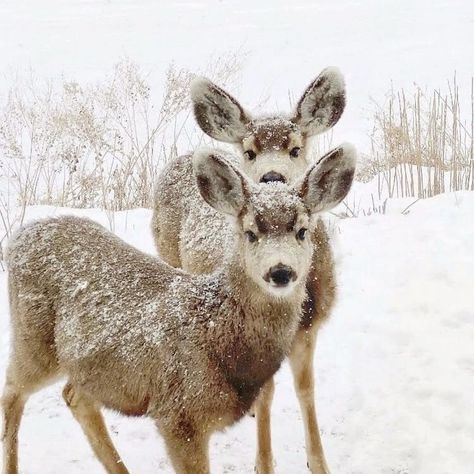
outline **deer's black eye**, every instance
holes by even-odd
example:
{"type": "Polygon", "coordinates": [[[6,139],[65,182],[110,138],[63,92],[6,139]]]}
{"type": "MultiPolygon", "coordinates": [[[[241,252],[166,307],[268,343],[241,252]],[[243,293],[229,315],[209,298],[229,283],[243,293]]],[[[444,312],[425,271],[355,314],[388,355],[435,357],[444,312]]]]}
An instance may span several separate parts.
{"type": "Polygon", "coordinates": [[[256,153],[252,150],[248,150],[244,152],[244,153],[250,161],[254,160],[256,157],[256,153]]]}
{"type": "Polygon", "coordinates": [[[297,232],[296,237],[297,239],[302,241],[303,239],[304,241],[306,234],[307,230],[306,228],[302,228],[297,232]]]}
{"type": "Polygon", "coordinates": [[[299,147],[295,147],[290,150],[289,155],[292,157],[298,157],[300,153],[301,148],[299,147]]]}
{"type": "Polygon", "coordinates": [[[253,243],[257,241],[258,239],[255,233],[249,230],[250,231],[246,231],[245,233],[247,237],[249,242],[253,243]]]}

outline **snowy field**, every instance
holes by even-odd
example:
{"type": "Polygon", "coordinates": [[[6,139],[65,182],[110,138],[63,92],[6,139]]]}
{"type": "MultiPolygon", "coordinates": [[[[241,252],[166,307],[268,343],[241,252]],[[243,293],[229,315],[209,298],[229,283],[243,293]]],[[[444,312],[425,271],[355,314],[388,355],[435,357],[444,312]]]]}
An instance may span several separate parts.
{"type": "MultiPolygon", "coordinates": [[[[247,57],[232,92],[250,109],[267,97],[266,110],[288,110],[288,93],[297,98],[312,79],[327,65],[338,66],[346,77],[349,105],[334,131],[333,145],[349,140],[362,152],[370,151],[369,136],[373,106],[370,98],[381,104],[389,88],[409,87],[414,83],[431,88],[443,87],[456,70],[460,89],[468,93],[474,68],[474,4],[473,0],[184,0],[174,1],[130,0],[4,0],[0,2],[0,100],[4,100],[15,75],[30,68],[41,77],[92,82],[101,80],[124,55],[143,67],[158,98],[163,85],[165,72],[170,63],[200,71],[225,52],[240,50],[247,57]]],[[[474,286],[474,192],[443,195],[416,203],[403,213],[414,200],[388,200],[387,214],[343,220],[331,216],[334,249],[338,267],[339,299],[330,320],[321,331],[316,356],[317,407],[324,447],[332,474],[470,474],[474,472],[474,307],[472,293],[474,286]]],[[[20,472],[24,474],[99,474],[103,471],[62,399],[60,383],[30,398],[20,432],[20,472]]],[[[273,444],[278,474],[307,473],[302,424],[288,369],[285,365],[278,375],[273,411],[273,444]]],[[[118,449],[131,473],[172,473],[162,442],[149,419],[127,419],[107,411],[107,422],[118,449]]],[[[212,473],[252,473],[255,450],[255,420],[248,417],[229,430],[211,438],[212,473]]],[[[27,208],[27,220],[60,213],[72,213],[94,218],[108,227],[112,219],[116,233],[132,244],[153,254],[149,210],[140,209],[108,215],[98,210],[70,210],[40,206],[27,208]]],[[[9,347],[9,322],[5,272],[0,272],[0,384],[3,378],[9,347]]],[[[374,186],[357,184],[355,198],[370,204],[374,186]]],[[[463,111],[472,105],[461,97],[463,111]]]]}
{"type": "MultiPolygon", "coordinates": [[[[411,201],[389,202],[387,215],[343,220],[333,219],[334,245],[338,267],[339,300],[331,318],[321,331],[316,357],[317,405],[324,444],[332,473],[355,474],[390,474],[394,473],[471,474],[474,463],[474,411],[471,406],[474,389],[474,308],[472,304],[472,289],[474,285],[474,193],[458,193],[444,195],[414,204],[407,215],[399,213],[411,201]]],[[[26,474],[95,473],[102,472],[83,435],[61,398],[61,385],[56,385],[32,397],[27,407],[20,435],[21,472],[26,474]]],[[[278,374],[273,413],[273,438],[278,474],[306,473],[303,429],[289,371],[285,366],[278,374]]],[[[117,446],[132,473],[171,473],[163,445],[150,421],[125,418],[107,412],[107,420],[117,446]]],[[[213,473],[252,473],[255,445],[255,420],[248,417],[226,432],[213,437],[211,447],[213,473]]],[[[115,215],[115,231],[129,242],[148,252],[154,252],[148,225],[152,214],[147,210],[136,210],[115,215]]],[[[1,274],[1,298],[0,331],[2,335],[0,362],[3,371],[8,351],[9,332],[5,282],[5,274],[1,274]]],[[[72,211],[41,207],[28,208],[28,219],[72,211]]],[[[108,219],[101,211],[86,210],[73,213],[92,217],[107,226],[108,219]]]]}

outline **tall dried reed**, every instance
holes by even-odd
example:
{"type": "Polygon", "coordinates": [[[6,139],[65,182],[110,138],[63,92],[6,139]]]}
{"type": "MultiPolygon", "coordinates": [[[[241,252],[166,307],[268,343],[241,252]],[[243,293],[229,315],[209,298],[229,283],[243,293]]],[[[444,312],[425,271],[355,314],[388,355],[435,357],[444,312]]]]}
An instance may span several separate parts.
{"type": "MultiPolygon", "coordinates": [[[[75,81],[53,82],[41,82],[33,73],[16,78],[4,104],[0,104],[0,224],[0,240],[9,234],[12,227],[23,221],[26,206],[34,204],[46,204],[69,207],[99,207],[111,212],[138,207],[150,207],[157,173],[166,161],[179,153],[194,147],[201,136],[188,132],[189,104],[189,85],[194,75],[189,71],[171,65],[167,70],[162,97],[152,97],[151,88],[145,75],[134,62],[126,59],[118,63],[109,77],[97,85],[83,85],[75,81]]],[[[234,79],[241,67],[242,53],[229,53],[213,61],[202,73],[224,86],[234,79]]]]}
{"type": "Polygon", "coordinates": [[[374,118],[374,128],[371,136],[372,142],[371,157],[366,160],[359,169],[359,179],[367,181],[377,176],[379,199],[387,197],[409,197],[424,198],[445,192],[463,190],[474,190],[474,76],[471,80],[469,92],[461,97],[458,81],[456,77],[448,83],[447,92],[443,93],[438,89],[426,94],[418,86],[411,94],[403,89],[396,91],[392,90],[384,106],[377,106],[374,118]]]}

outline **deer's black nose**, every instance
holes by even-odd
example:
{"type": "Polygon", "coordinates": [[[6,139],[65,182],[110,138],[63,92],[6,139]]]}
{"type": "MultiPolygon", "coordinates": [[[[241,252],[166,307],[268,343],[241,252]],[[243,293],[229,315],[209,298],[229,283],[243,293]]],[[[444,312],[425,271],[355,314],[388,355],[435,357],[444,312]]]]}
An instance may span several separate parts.
{"type": "Polygon", "coordinates": [[[269,279],[277,286],[282,287],[288,285],[289,282],[296,279],[296,274],[294,270],[290,267],[282,264],[279,264],[269,269],[269,279]]]}
{"type": "Polygon", "coordinates": [[[266,173],[261,177],[260,182],[263,183],[276,182],[280,182],[284,183],[286,182],[286,178],[281,174],[274,171],[271,171],[266,173]]]}

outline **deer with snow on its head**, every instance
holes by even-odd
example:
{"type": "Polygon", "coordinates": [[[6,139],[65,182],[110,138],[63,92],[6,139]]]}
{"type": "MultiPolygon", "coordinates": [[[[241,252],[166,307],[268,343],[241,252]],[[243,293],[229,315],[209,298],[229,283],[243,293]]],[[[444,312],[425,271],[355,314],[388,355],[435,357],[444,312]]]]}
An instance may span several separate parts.
{"type": "Polygon", "coordinates": [[[233,222],[234,244],[229,258],[219,271],[210,275],[192,275],[169,265],[128,245],[94,222],[74,217],[61,217],[35,222],[24,227],[10,240],[7,254],[12,332],[12,347],[2,402],[4,425],[4,474],[18,474],[18,432],[24,405],[30,395],[63,376],[68,380],[63,393],[67,404],[83,429],[97,457],[109,474],[128,474],[108,434],[100,412],[101,407],[108,407],[126,415],[152,417],[164,439],[173,467],[178,474],[209,474],[208,446],[210,434],[232,424],[246,413],[264,385],[274,374],[290,350],[299,324],[313,249],[310,233],[306,234],[317,214],[333,207],[348,193],[354,173],[354,152],[347,145],[328,155],[317,165],[310,168],[299,182],[290,188],[280,183],[271,185],[256,185],[217,152],[196,152],[193,161],[196,185],[204,200],[217,212],[227,215],[233,222]]]}
{"type": "MultiPolygon", "coordinates": [[[[232,163],[247,174],[254,183],[271,184],[275,182],[293,184],[300,181],[309,164],[309,138],[330,129],[341,117],[345,104],[345,87],[343,78],[336,68],[326,68],[306,89],[292,114],[262,117],[254,117],[241,106],[236,99],[207,79],[199,78],[192,83],[191,96],[196,120],[202,130],[216,140],[233,144],[240,154],[232,163]]],[[[171,265],[193,273],[211,273],[221,268],[229,257],[234,240],[233,226],[218,212],[204,203],[194,179],[190,156],[181,156],[169,162],[157,181],[152,227],[156,247],[161,257],[171,265]]],[[[304,421],[308,466],[313,474],[325,474],[329,472],[324,456],[315,412],[313,358],[318,328],[329,315],[335,299],[335,271],[327,230],[321,219],[310,227],[308,232],[300,222],[286,222],[288,226],[299,232],[297,238],[302,246],[309,235],[315,247],[306,286],[306,297],[299,329],[293,341],[289,359],[304,421]]],[[[277,250],[271,246],[267,229],[272,229],[273,223],[247,214],[245,225],[249,257],[255,254],[254,265],[262,265],[256,253],[264,254],[266,248],[271,250],[272,268],[254,268],[259,271],[258,285],[267,285],[277,294],[284,294],[290,287],[295,277],[301,277],[290,262],[279,261],[277,250]]],[[[273,470],[270,429],[270,410],[273,393],[273,383],[270,379],[262,390],[255,406],[257,421],[257,450],[256,469],[259,474],[272,474],[273,470]]],[[[343,146],[332,151],[344,159],[343,146]]]]}
{"type": "Polygon", "coordinates": [[[345,91],[344,80],[336,68],[326,68],[308,87],[297,104],[295,113],[291,116],[286,117],[282,115],[254,118],[233,97],[204,77],[193,81],[191,92],[195,117],[202,130],[211,137],[218,141],[231,143],[237,146],[243,155],[242,169],[256,182],[269,182],[273,181],[292,182],[299,178],[308,166],[308,153],[307,138],[326,131],[335,125],[342,115],[345,105],[345,91]]]}

